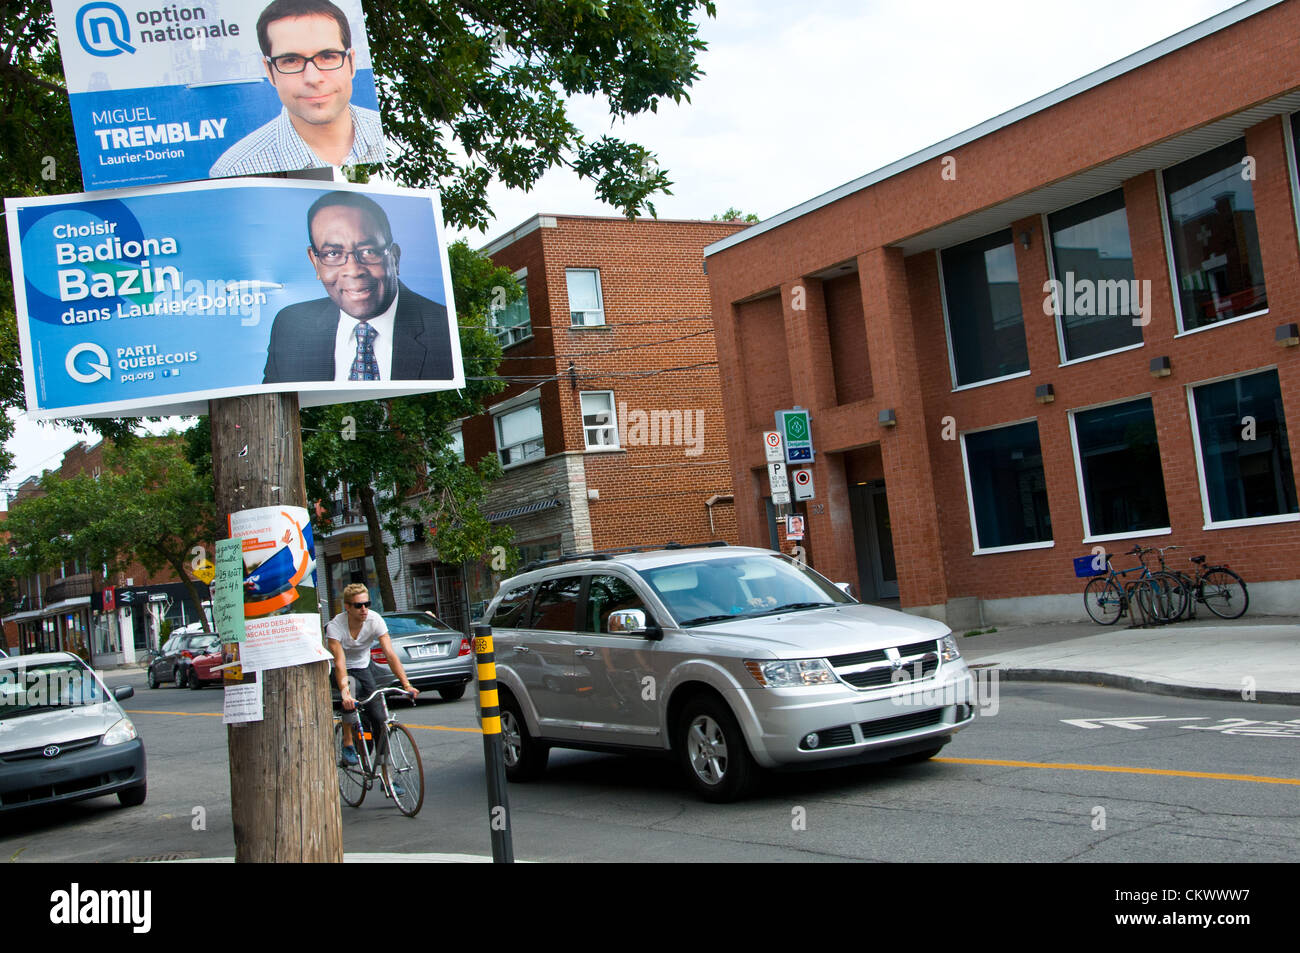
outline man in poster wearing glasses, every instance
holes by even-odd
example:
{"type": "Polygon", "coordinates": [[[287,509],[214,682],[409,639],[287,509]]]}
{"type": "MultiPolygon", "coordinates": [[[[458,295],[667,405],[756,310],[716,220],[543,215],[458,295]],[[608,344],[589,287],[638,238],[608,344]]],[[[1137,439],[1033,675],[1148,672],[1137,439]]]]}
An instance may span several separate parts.
{"type": "Polygon", "coordinates": [[[331,0],[275,0],[261,12],[256,28],[267,74],[284,107],[276,118],[234,144],[216,161],[209,174],[212,178],[384,161],[385,151],[379,112],[351,104],[352,83],[356,70],[351,28],[344,13],[331,0]]]}
{"type": "Polygon", "coordinates": [[[382,207],[370,197],[355,192],[337,191],[321,195],[308,210],[308,257],[328,297],[289,306],[279,312],[273,322],[263,383],[339,381],[452,380],[453,376],[449,320],[445,306],[417,294],[398,280],[401,248],[394,240],[391,225],[382,207]]]}

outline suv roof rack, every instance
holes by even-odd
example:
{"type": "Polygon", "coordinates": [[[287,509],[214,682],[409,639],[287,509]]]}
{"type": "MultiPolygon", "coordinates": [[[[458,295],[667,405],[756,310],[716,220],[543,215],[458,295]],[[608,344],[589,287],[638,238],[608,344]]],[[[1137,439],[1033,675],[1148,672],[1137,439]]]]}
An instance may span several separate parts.
{"type": "Polygon", "coordinates": [[[671,541],[662,545],[625,547],[586,552],[562,553],[555,557],[534,560],[519,569],[521,573],[567,562],[585,560],[608,560],[614,556],[660,550],[678,550],[682,549],[724,547],[730,545],[724,540],[714,540],[708,542],[688,544],[671,541]]]}

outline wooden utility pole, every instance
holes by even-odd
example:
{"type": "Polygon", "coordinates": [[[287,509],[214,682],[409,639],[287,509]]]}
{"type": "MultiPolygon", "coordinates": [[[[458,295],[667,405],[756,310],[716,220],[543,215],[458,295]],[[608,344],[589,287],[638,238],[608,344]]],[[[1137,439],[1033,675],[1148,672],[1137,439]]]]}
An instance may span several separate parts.
{"type": "MultiPolygon", "coordinates": [[[[228,727],[231,797],[237,862],[341,862],[343,858],[340,802],[333,746],[333,712],[328,688],[327,661],[261,672],[264,720],[228,727]]],[[[215,500],[219,515],[270,505],[306,506],[298,397],[290,393],[254,395],[209,401],[215,500]]]]}

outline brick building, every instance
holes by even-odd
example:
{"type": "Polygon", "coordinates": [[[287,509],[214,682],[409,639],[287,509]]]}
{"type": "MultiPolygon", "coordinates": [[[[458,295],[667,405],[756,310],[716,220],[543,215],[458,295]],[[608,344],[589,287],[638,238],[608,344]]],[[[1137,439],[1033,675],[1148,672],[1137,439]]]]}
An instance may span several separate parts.
{"type": "Polygon", "coordinates": [[[1300,415],[1300,244],[1297,237],[1297,146],[1300,141],[1300,1],[1246,3],[985,123],[709,246],[706,252],[741,541],[765,546],[774,533],[760,441],[778,409],[800,405],[812,411],[817,499],[807,506],[809,560],[828,577],[855,581],[866,598],[900,597],[902,606],[962,626],[986,622],[1085,617],[1072,559],[1100,547],[1121,554],[1136,543],[1183,546],[1177,557],[1203,552],[1238,569],[1250,584],[1251,612],[1294,612],[1300,605],[1297,464],[1290,447],[1300,415]]]}
{"type": "MultiPolygon", "coordinates": [[[[496,452],[506,467],[505,477],[493,485],[487,507],[491,519],[510,524],[526,560],[565,551],[737,538],[707,281],[702,269],[703,247],[744,227],[736,223],[538,215],[484,248],[496,264],[510,268],[526,289],[525,297],[496,316],[505,355],[498,373],[512,381],[484,415],[462,421],[459,440],[469,461],[496,452]]],[[[439,568],[427,544],[411,547],[406,557],[416,577],[439,578],[439,568]]],[[[486,574],[469,580],[469,602],[483,602],[494,589],[486,574]]]]}
{"type": "MultiPolygon", "coordinates": [[[[149,574],[139,563],[133,563],[121,572],[106,576],[103,565],[79,558],[48,571],[15,579],[17,602],[3,620],[6,633],[12,628],[15,640],[10,644],[17,654],[68,650],[94,665],[103,667],[138,661],[148,650],[161,644],[160,636],[166,623],[177,626],[198,620],[186,587],[169,573],[149,574]]],[[[65,480],[84,473],[98,478],[104,466],[104,440],[90,447],[83,440],[65,452],[58,473],[65,480]]],[[[42,494],[37,476],[24,480],[9,498],[9,509],[14,512],[27,500],[42,494]]],[[[196,580],[202,598],[207,599],[206,585],[196,580]]]]}

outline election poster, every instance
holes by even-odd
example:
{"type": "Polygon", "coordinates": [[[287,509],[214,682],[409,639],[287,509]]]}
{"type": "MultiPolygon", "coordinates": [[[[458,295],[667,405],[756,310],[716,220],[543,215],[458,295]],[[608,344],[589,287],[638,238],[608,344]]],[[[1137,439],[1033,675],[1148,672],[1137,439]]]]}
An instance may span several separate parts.
{"type": "Polygon", "coordinates": [[[210,399],[258,393],[296,391],[303,407],[463,387],[464,375],[437,195],[414,190],[286,180],[238,179],[108,193],[5,200],[28,412],[36,419],[205,413],[210,399]]]}
{"type": "Polygon", "coordinates": [[[52,0],[85,188],[93,190],[384,161],[386,153],[362,8],[359,0],[202,0],[176,3],[148,0],[52,0]]]}
{"type": "Polygon", "coordinates": [[[322,628],[317,599],[317,575],[311,521],[305,508],[285,505],[255,508],[232,513],[229,517],[230,538],[242,541],[244,637],[238,656],[244,672],[256,672],[324,660],[330,657],[322,645],[322,628]]]}

